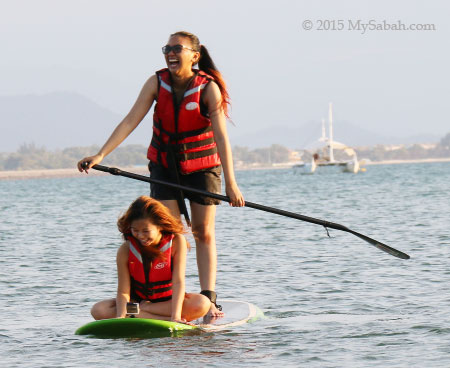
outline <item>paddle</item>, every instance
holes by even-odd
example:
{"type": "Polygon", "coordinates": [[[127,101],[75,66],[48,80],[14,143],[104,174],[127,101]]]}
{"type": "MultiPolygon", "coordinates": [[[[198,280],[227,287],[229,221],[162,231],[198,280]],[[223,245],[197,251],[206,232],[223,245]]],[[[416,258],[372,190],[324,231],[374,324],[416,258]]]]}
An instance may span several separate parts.
{"type": "MultiPolygon", "coordinates": [[[[403,259],[408,259],[411,257],[404,253],[378,241],[367,236],[352,230],[340,224],[322,220],[307,216],[258,204],[246,201],[244,206],[288,217],[307,222],[323,226],[327,229],[330,228],[350,233],[356,236],[383,251],[396,257],[403,259]]],[[[117,168],[113,168],[100,165],[94,165],[92,168],[96,170],[106,172],[114,175],[118,175],[150,183],[158,184],[189,192],[190,192],[227,202],[231,202],[229,197],[193,188],[183,186],[178,184],[150,178],[145,176],[123,171],[117,168]]]]}

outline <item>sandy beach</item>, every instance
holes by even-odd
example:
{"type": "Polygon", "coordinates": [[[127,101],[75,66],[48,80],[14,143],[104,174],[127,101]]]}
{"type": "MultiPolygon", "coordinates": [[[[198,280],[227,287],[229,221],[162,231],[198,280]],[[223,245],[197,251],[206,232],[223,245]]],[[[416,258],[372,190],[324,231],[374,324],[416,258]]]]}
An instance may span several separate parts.
{"type": "Polygon", "coordinates": [[[450,157],[446,158],[434,158],[426,159],[406,160],[395,160],[375,161],[370,161],[365,163],[365,166],[374,165],[378,165],[387,164],[385,165],[394,164],[400,164],[419,163],[423,163],[444,162],[450,162],[450,157]]]}
{"type": "MultiPolygon", "coordinates": [[[[375,165],[386,165],[401,164],[422,163],[445,162],[450,162],[450,157],[446,158],[433,158],[427,159],[405,160],[394,160],[374,161],[360,160],[361,167],[375,165]]],[[[292,162],[288,163],[284,163],[269,165],[248,165],[236,166],[235,169],[236,171],[243,170],[252,170],[275,169],[283,169],[290,168],[299,163],[300,162],[292,162]]]]}
{"type": "MultiPolygon", "coordinates": [[[[110,175],[110,174],[91,169],[88,174],[81,173],[75,168],[69,168],[67,169],[53,169],[31,170],[2,171],[0,171],[0,180],[16,180],[29,179],[52,178],[65,178],[69,177],[80,178],[84,177],[86,175],[93,176],[110,175]]],[[[135,167],[121,168],[122,170],[129,171],[142,175],[145,175],[149,173],[147,167],[143,167],[135,167]]]]}

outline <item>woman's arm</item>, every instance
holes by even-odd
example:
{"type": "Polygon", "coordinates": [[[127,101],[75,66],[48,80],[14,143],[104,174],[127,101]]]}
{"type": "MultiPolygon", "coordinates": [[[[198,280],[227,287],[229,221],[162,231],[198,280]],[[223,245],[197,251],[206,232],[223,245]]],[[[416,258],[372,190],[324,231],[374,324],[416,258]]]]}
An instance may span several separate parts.
{"type": "Polygon", "coordinates": [[[171,321],[181,321],[181,315],[183,303],[185,296],[185,278],[186,262],[187,246],[185,236],[178,234],[173,238],[172,251],[172,261],[173,265],[172,282],[172,302],[171,321]]]}
{"type": "Polygon", "coordinates": [[[118,283],[117,294],[116,298],[117,318],[125,318],[127,310],[127,304],[130,300],[130,277],[128,265],[129,247],[126,241],[125,243],[122,244],[117,253],[116,264],[117,262],[118,283]]]}
{"type": "Polygon", "coordinates": [[[138,126],[150,109],[157,96],[158,82],[155,74],[146,81],[135,103],[127,115],[119,124],[106,142],[96,155],[83,158],[83,159],[78,162],[78,168],[80,172],[85,171],[87,172],[89,168],[99,163],[121,143],[138,126]],[[82,167],[83,162],[89,163],[86,168],[82,167]]]}
{"type": "Polygon", "coordinates": [[[222,97],[219,88],[216,83],[212,82],[207,85],[204,95],[204,102],[208,108],[210,120],[211,120],[214,136],[217,146],[223,169],[225,181],[226,194],[230,197],[232,206],[244,206],[245,202],[236,182],[234,172],[232,154],[227,132],[225,115],[221,106],[222,97]]]}

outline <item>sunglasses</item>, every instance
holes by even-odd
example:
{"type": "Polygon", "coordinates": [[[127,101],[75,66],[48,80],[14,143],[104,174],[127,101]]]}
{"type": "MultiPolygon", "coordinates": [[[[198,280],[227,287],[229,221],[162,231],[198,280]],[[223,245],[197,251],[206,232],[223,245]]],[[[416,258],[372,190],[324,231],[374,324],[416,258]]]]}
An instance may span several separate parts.
{"type": "Polygon", "coordinates": [[[179,44],[172,46],[168,45],[165,45],[162,49],[163,54],[167,54],[171,52],[172,51],[176,54],[180,53],[183,49],[192,50],[190,51],[195,51],[194,49],[186,47],[186,46],[179,44]]]}

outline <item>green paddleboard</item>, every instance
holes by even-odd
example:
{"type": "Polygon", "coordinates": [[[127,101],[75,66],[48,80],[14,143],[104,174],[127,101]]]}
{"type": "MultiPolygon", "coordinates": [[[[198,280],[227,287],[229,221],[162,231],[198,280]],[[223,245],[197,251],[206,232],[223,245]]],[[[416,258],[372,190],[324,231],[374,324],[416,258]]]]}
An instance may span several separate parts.
{"type": "Polygon", "coordinates": [[[176,336],[192,330],[198,329],[198,327],[185,324],[168,321],[138,318],[117,318],[109,319],[95,321],[88,323],[76,330],[75,335],[89,335],[100,338],[141,338],[164,337],[176,336]]]}
{"type": "Polygon", "coordinates": [[[217,303],[222,305],[225,316],[217,319],[206,317],[201,318],[191,322],[195,325],[190,325],[168,321],[149,319],[134,318],[108,319],[90,322],[76,330],[75,335],[88,335],[99,338],[143,338],[166,337],[182,336],[187,334],[200,333],[203,331],[217,331],[226,329],[254,321],[263,317],[263,312],[253,304],[245,302],[229,300],[222,300],[217,303]]]}

